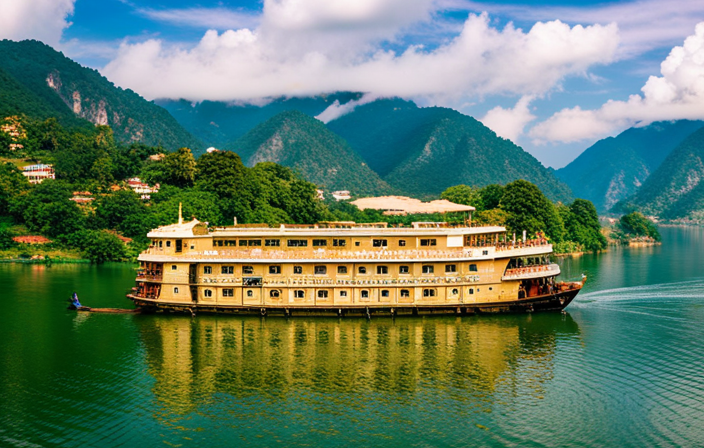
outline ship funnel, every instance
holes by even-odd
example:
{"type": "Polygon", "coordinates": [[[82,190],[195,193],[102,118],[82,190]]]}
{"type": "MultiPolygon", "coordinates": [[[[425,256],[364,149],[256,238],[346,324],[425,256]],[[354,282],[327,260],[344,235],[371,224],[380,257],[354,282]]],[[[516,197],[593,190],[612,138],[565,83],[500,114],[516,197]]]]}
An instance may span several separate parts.
{"type": "Polygon", "coordinates": [[[182,203],[179,203],[179,212],[178,225],[183,224],[182,211],[182,203]]]}

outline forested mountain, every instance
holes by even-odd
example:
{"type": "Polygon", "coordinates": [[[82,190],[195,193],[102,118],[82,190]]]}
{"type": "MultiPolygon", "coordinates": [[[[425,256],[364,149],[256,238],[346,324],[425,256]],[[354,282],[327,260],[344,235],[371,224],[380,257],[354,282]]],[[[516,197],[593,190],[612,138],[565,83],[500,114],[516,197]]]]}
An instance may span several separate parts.
{"type": "Polygon", "coordinates": [[[419,108],[412,102],[395,99],[377,101],[357,107],[354,111],[327,124],[329,128],[347,140],[355,151],[392,187],[412,195],[421,196],[437,195],[448,187],[459,184],[482,186],[490,184],[506,184],[517,179],[524,179],[536,184],[551,200],[568,202],[572,196],[569,187],[560,181],[535,158],[510,141],[499,137],[495,133],[475,119],[451,109],[437,107],[419,108]]]}
{"type": "Polygon", "coordinates": [[[186,100],[174,100],[162,99],[154,102],[164,108],[176,118],[179,123],[209,146],[222,147],[241,137],[256,126],[282,112],[293,110],[297,110],[314,117],[320,114],[337,100],[341,103],[360,98],[361,94],[353,93],[339,93],[332,95],[305,98],[280,98],[261,106],[213,101],[205,101],[198,103],[192,103],[186,100]]]}
{"type": "Polygon", "coordinates": [[[124,142],[140,142],[151,145],[161,145],[169,149],[186,146],[198,151],[203,145],[180,125],[166,110],[146,100],[134,92],[117,87],[93,69],[83,67],[43,43],[36,41],[20,41],[1,40],[0,45],[0,94],[7,102],[0,107],[3,113],[22,113],[33,118],[57,117],[64,125],[81,125],[76,117],[84,119],[94,124],[110,125],[117,140],[124,142]]]}
{"type": "Polygon", "coordinates": [[[687,137],[682,143],[670,153],[660,166],[646,181],[634,196],[614,207],[622,211],[635,208],[646,214],[659,216],[664,219],[691,218],[700,220],[704,218],[704,127],[687,137]]]}
{"type": "Polygon", "coordinates": [[[619,201],[634,194],[646,180],[661,164],[666,157],[689,135],[704,126],[704,122],[698,121],[681,120],[673,122],[657,122],[643,128],[631,128],[614,137],[610,137],[599,141],[585,151],[570,164],[556,172],[557,176],[570,186],[575,196],[592,201],[599,211],[606,211],[619,201]]]}
{"type": "Polygon", "coordinates": [[[330,190],[347,189],[356,194],[366,194],[373,195],[390,193],[391,189],[349,146],[344,140],[326,128],[323,123],[299,111],[283,112],[260,124],[225,149],[238,153],[246,166],[253,166],[260,162],[269,161],[297,169],[305,179],[330,190]]]}

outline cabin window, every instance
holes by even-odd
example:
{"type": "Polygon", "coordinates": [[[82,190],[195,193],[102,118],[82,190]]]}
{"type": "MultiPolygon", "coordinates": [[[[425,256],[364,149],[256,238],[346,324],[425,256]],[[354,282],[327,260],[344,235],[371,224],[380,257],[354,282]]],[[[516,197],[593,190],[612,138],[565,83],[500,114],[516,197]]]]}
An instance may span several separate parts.
{"type": "Polygon", "coordinates": [[[358,273],[361,274],[366,274],[367,272],[366,267],[362,266],[361,265],[358,269],[358,273]]]}
{"type": "Polygon", "coordinates": [[[388,298],[389,296],[389,290],[382,290],[381,293],[381,297],[388,298]]]}
{"type": "Polygon", "coordinates": [[[158,245],[160,249],[161,248],[163,247],[163,242],[161,241],[160,240],[158,245]]]}
{"type": "Polygon", "coordinates": [[[361,244],[361,242],[357,241],[355,243],[356,248],[357,246],[358,248],[361,244]]]}
{"type": "Polygon", "coordinates": [[[399,274],[409,274],[410,270],[409,266],[405,265],[403,265],[399,267],[399,274]]]}
{"type": "Polygon", "coordinates": [[[171,241],[166,241],[166,247],[171,247],[171,241]]]}
{"type": "Polygon", "coordinates": [[[410,293],[409,290],[405,289],[402,289],[400,292],[400,297],[404,297],[406,298],[410,297],[410,293]]]}
{"type": "Polygon", "coordinates": [[[273,298],[279,298],[280,296],[280,290],[271,290],[270,293],[270,297],[273,298]]]}
{"type": "Polygon", "coordinates": [[[436,290],[434,289],[423,289],[423,296],[426,297],[435,297],[436,293],[436,290]]]}
{"type": "Polygon", "coordinates": [[[317,275],[325,275],[327,271],[327,267],[323,265],[319,265],[314,267],[314,274],[317,275]]]}
{"type": "Polygon", "coordinates": [[[183,244],[182,239],[181,241],[180,239],[175,241],[175,252],[179,253],[182,252],[183,244]]]}
{"type": "Polygon", "coordinates": [[[304,239],[288,239],[287,242],[288,247],[307,247],[308,245],[308,241],[304,239]]]}
{"type": "Polygon", "coordinates": [[[342,247],[346,246],[346,240],[342,239],[333,239],[333,246],[336,247],[342,247]]]}
{"type": "Polygon", "coordinates": [[[317,294],[319,299],[327,299],[328,297],[328,291],[326,290],[319,290],[317,294]]]}
{"type": "Polygon", "coordinates": [[[212,267],[210,266],[204,266],[203,271],[204,274],[212,274],[212,267]]]}
{"type": "Polygon", "coordinates": [[[377,266],[377,275],[384,275],[388,274],[388,266],[377,266]]]}
{"type": "Polygon", "coordinates": [[[435,239],[421,239],[420,242],[420,246],[436,246],[437,244],[437,240],[435,239]]]}
{"type": "Polygon", "coordinates": [[[177,265],[171,265],[171,270],[177,270],[177,265]]]}
{"type": "Polygon", "coordinates": [[[223,289],[223,297],[234,297],[234,289],[223,289]]]}
{"type": "Polygon", "coordinates": [[[247,240],[239,240],[239,246],[247,246],[247,240]]]}
{"type": "Polygon", "coordinates": [[[327,240],[323,239],[313,239],[312,243],[313,247],[322,247],[327,246],[327,240]]]}
{"type": "Polygon", "coordinates": [[[459,292],[460,291],[456,288],[454,288],[453,290],[452,288],[451,294],[453,295],[457,295],[459,292]]]}
{"type": "Polygon", "coordinates": [[[302,274],[303,271],[302,266],[294,266],[293,269],[293,273],[296,274],[302,274]]]}
{"type": "Polygon", "coordinates": [[[398,243],[399,246],[402,247],[406,246],[406,241],[404,240],[399,240],[398,243]]]}
{"type": "Polygon", "coordinates": [[[369,291],[367,290],[362,290],[361,293],[361,298],[369,298],[369,291]]]}
{"type": "Polygon", "coordinates": [[[474,290],[473,288],[469,288],[468,293],[470,294],[474,294],[474,290]]]}
{"type": "Polygon", "coordinates": [[[294,297],[297,298],[304,298],[305,296],[305,291],[303,290],[295,290],[294,293],[294,297]]]}
{"type": "Polygon", "coordinates": [[[212,290],[210,289],[205,289],[204,292],[204,297],[208,297],[208,298],[212,297],[212,290]]]}
{"type": "Polygon", "coordinates": [[[179,289],[178,287],[174,287],[173,290],[174,294],[178,294],[179,293],[179,289]]]}
{"type": "Polygon", "coordinates": [[[273,265],[269,266],[269,274],[278,275],[276,274],[281,274],[281,266],[279,265],[273,265]]]}
{"type": "Polygon", "coordinates": [[[457,268],[455,264],[447,264],[449,265],[445,265],[445,272],[448,273],[453,273],[457,272],[457,268]]]}
{"type": "Polygon", "coordinates": [[[223,245],[223,241],[221,240],[213,240],[213,247],[222,247],[223,245]]]}
{"type": "Polygon", "coordinates": [[[239,245],[241,246],[245,246],[260,247],[261,245],[261,240],[239,240],[239,245]]]}
{"type": "Polygon", "coordinates": [[[482,253],[482,255],[488,255],[489,250],[488,252],[488,250],[483,250],[482,253]]]}
{"type": "Polygon", "coordinates": [[[266,239],[265,242],[265,246],[268,247],[279,247],[280,245],[280,240],[278,239],[266,239]]]}
{"type": "Polygon", "coordinates": [[[234,274],[234,266],[222,266],[221,269],[221,273],[224,274],[234,274]]]}
{"type": "Polygon", "coordinates": [[[469,271],[472,272],[476,272],[478,271],[477,266],[476,264],[470,264],[469,267],[469,271]]]}
{"type": "Polygon", "coordinates": [[[347,297],[347,291],[340,291],[339,296],[342,297],[347,297]]]}
{"type": "Polygon", "coordinates": [[[433,274],[434,272],[434,266],[430,265],[423,265],[422,268],[422,273],[425,274],[433,274]]]}
{"type": "Polygon", "coordinates": [[[373,247],[388,247],[388,241],[385,239],[373,239],[372,242],[373,247]]]}
{"type": "Polygon", "coordinates": [[[337,269],[337,273],[340,274],[347,274],[348,272],[347,266],[338,266],[337,269]]]}
{"type": "Polygon", "coordinates": [[[249,297],[253,297],[253,291],[249,290],[248,290],[246,294],[248,298],[249,297]]]}
{"type": "Polygon", "coordinates": [[[492,291],[493,289],[493,287],[489,287],[489,291],[492,291]]]}
{"type": "Polygon", "coordinates": [[[233,246],[233,247],[237,245],[237,240],[225,240],[224,243],[225,246],[233,246]]]}
{"type": "Polygon", "coordinates": [[[254,269],[253,266],[243,266],[242,269],[242,273],[245,274],[252,274],[254,273],[254,269]]]}

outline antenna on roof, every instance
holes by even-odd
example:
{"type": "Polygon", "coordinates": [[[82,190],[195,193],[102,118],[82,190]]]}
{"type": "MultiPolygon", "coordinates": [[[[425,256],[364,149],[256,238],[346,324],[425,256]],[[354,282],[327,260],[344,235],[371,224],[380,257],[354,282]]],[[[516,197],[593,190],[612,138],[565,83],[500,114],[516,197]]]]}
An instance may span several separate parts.
{"type": "Polygon", "coordinates": [[[183,224],[182,209],[182,203],[179,203],[179,216],[178,223],[179,225],[183,224]]]}

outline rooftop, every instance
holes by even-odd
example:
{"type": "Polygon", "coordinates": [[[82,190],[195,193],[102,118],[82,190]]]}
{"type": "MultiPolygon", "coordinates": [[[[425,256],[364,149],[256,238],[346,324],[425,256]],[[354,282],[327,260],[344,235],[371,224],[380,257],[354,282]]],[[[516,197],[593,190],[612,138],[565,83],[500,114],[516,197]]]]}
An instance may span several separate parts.
{"type": "Polygon", "coordinates": [[[383,210],[387,214],[423,214],[436,213],[459,212],[470,212],[476,209],[471,206],[453,203],[447,200],[437,200],[429,202],[423,202],[417,199],[399,196],[385,196],[383,197],[374,197],[357,199],[351,203],[357,206],[360,210],[369,209],[383,210]]]}

